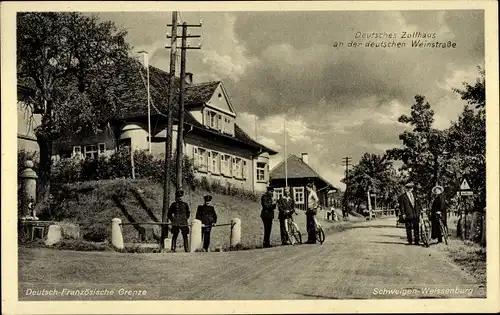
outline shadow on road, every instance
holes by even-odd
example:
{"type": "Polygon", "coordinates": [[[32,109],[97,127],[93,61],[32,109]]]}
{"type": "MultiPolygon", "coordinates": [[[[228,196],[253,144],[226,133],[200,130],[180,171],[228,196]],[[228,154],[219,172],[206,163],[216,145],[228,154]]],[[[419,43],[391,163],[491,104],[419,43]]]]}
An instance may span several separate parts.
{"type": "MultiPolygon", "coordinates": [[[[300,295],[305,297],[321,299],[325,299],[342,300],[346,298],[343,298],[339,297],[325,296],[321,295],[309,294],[294,292],[294,294],[300,295]]],[[[360,298],[348,298],[351,299],[362,299],[360,298]]]]}
{"type": "Polygon", "coordinates": [[[406,245],[406,243],[404,242],[387,241],[386,241],[374,241],[369,243],[384,244],[393,244],[402,245],[406,245]]]}
{"type": "Polygon", "coordinates": [[[396,228],[400,229],[400,227],[396,227],[395,225],[367,225],[361,226],[362,225],[358,226],[353,226],[352,229],[356,229],[373,228],[396,228]]]}

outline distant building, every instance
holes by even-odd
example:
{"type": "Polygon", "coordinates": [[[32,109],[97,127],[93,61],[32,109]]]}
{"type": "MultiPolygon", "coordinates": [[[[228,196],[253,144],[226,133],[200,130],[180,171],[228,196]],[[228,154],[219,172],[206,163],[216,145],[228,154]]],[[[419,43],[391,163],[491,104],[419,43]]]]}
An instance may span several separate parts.
{"type": "MultiPolygon", "coordinates": [[[[185,115],[183,153],[193,159],[196,177],[200,179],[205,178],[210,182],[217,182],[223,186],[229,186],[252,191],[264,191],[269,182],[269,157],[278,153],[255,141],[242,130],[235,122],[237,114],[222,81],[215,81],[191,85],[186,89],[185,104],[185,115]]],[[[69,133],[61,140],[54,142],[53,151],[56,158],[72,157],[79,158],[87,158],[112,154],[119,146],[127,146],[137,150],[147,150],[149,146],[146,69],[139,64],[136,72],[127,74],[135,84],[120,86],[123,100],[115,117],[104,126],[99,134],[82,134],[78,137],[69,133]]],[[[166,124],[165,112],[169,89],[169,73],[149,65],[151,105],[151,146],[153,156],[165,154],[166,124]]],[[[175,105],[173,110],[174,126],[172,136],[172,153],[176,151],[177,128],[177,106],[179,79],[175,78],[175,105]]]]}
{"type": "Polygon", "coordinates": [[[285,171],[285,161],[280,162],[277,166],[272,169],[270,175],[270,184],[274,189],[276,197],[279,198],[282,194],[287,181],[289,186],[291,189],[292,195],[298,208],[302,209],[306,209],[307,205],[307,194],[306,185],[311,182],[314,184],[318,196],[322,207],[327,207],[332,206],[328,197],[328,192],[337,191],[339,190],[320,176],[308,163],[308,153],[302,153],[302,159],[292,154],[287,157],[286,172],[285,171]]]}

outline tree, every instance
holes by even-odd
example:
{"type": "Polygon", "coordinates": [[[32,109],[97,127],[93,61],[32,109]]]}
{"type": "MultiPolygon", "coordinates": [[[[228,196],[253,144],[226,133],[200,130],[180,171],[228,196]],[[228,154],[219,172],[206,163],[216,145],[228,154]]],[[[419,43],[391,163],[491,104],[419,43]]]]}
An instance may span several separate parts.
{"type": "Polygon", "coordinates": [[[357,207],[366,201],[368,191],[383,196],[381,201],[385,202],[385,196],[388,189],[388,183],[391,181],[387,178],[391,175],[392,164],[385,155],[382,156],[369,153],[365,153],[361,158],[358,164],[354,166],[348,177],[343,180],[343,182],[348,182],[347,195],[349,199],[348,201],[354,203],[356,207],[357,207]]]}
{"type": "Polygon", "coordinates": [[[466,176],[478,194],[478,207],[482,209],[486,206],[486,160],[485,156],[486,150],[486,113],[485,109],[486,105],[485,94],[485,70],[478,66],[480,77],[476,79],[476,84],[473,86],[467,83],[463,83],[465,90],[453,89],[456,93],[460,94],[462,99],[468,101],[457,121],[453,123],[449,130],[449,136],[448,149],[452,155],[454,163],[455,173],[454,180],[458,181],[461,177],[466,176]],[[475,106],[472,108],[468,105],[475,106]]]}
{"type": "Polygon", "coordinates": [[[440,170],[444,162],[447,157],[445,148],[447,141],[447,136],[446,132],[432,128],[434,120],[434,112],[428,102],[425,102],[425,97],[421,95],[415,95],[415,103],[411,108],[410,116],[402,115],[397,121],[408,124],[413,127],[413,131],[406,131],[400,134],[399,138],[403,143],[403,147],[391,149],[387,151],[388,156],[396,160],[401,160],[404,164],[402,169],[408,171],[409,179],[415,182],[417,197],[426,199],[430,201],[432,187],[440,182],[440,170]]]}
{"type": "Polygon", "coordinates": [[[28,90],[32,93],[19,93],[19,100],[32,108],[35,114],[41,114],[41,124],[35,130],[40,151],[39,184],[41,198],[46,198],[50,188],[50,179],[52,143],[66,133],[78,134],[86,131],[98,132],[116,110],[120,95],[117,82],[125,80],[122,70],[131,65],[129,55],[130,46],[125,42],[126,32],[117,29],[112,22],[99,22],[97,15],[85,16],[79,13],[61,13],[51,12],[47,13],[31,12],[29,13],[19,13],[17,17],[17,74],[18,84],[24,91],[28,90]]]}
{"type": "Polygon", "coordinates": [[[462,83],[466,90],[461,90],[457,88],[453,88],[452,90],[457,93],[460,94],[462,99],[467,101],[468,105],[475,105],[476,108],[480,108],[484,109],[486,104],[485,79],[485,70],[479,66],[477,66],[480,77],[476,79],[476,84],[473,86],[466,82],[462,83]]]}

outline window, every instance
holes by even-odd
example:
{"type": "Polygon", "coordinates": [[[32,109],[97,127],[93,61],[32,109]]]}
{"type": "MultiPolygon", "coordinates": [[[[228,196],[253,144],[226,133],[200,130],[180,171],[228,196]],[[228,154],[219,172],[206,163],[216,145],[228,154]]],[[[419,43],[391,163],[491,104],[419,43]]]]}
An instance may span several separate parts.
{"type": "Polygon", "coordinates": [[[227,155],[221,155],[221,173],[224,175],[229,175],[229,173],[230,157],[227,155]]]}
{"type": "Polygon", "coordinates": [[[98,146],[96,145],[85,145],[84,150],[84,154],[86,159],[96,159],[98,156],[98,146]]]}
{"type": "Polygon", "coordinates": [[[81,146],[74,146],[73,148],[73,152],[72,156],[78,158],[82,158],[82,155],[81,146]]]}
{"type": "Polygon", "coordinates": [[[218,117],[218,131],[222,132],[223,128],[223,124],[222,115],[219,114],[218,117]]]}
{"type": "Polygon", "coordinates": [[[266,167],[266,163],[263,163],[259,162],[258,161],[256,170],[257,172],[257,181],[262,182],[266,181],[265,173],[266,167]]]}
{"type": "Polygon", "coordinates": [[[249,178],[248,177],[248,169],[247,162],[245,160],[243,161],[242,174],[243,172],[242,177],[245,179],[249,178]]]}
{"type": "Polygon", "coordinates": [[[237,177],[237,167],[236,158],[234,157],[232,157],[231,164],[232,162],[231,175],[231,176],[236,177],[237,177]]]}
{"type": "Polygon", "coordinates": [[[284,188],[275,188],[274,191],[274,196],[276,200],[280,199],[283,195],[284,191],[284,188]]]}
{"type": "Polygon", "coordinates": [[[194,148],[194,164],[197,170],[199,171],[206,172],[207,170],[207,153],[205,149],[199,148],[194,148]]]}
{"type": "Polygon", "coordinates": [[[105,154],[106,150],[106,146],[105,143],[99,143],[98,145],[99,151],[99,155],[104,154],[105,154]]]}
{"type": "Polygon", "coordinates": [[[293,194],[294,200],[296,204],[304,204],[304,187],[294,187],[293,190],[293,194]]]}
{"type": "Polygon", "coordinates": [[[212,151],[209,151],[208,154],[208,171],[213,174],[220,174],[220,154],[216,152],[212,151]]]}
{"type": "Polygon", "coordinates": [[[237,178],[243,178],[242,169],[242,162],[241,158],[234,158],[235,167],[234,168],[233,176],[237,178]]]}

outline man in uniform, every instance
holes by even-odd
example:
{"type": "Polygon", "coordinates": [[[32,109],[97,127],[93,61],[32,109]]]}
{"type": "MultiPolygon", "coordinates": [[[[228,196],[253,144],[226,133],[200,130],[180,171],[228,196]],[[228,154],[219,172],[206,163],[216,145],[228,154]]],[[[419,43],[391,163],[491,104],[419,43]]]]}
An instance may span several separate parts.
{"type": "Polygon", "coordinates": [[[171,231],[172,233],[172,243],[171,250],[175,252],[176,248],[176,244],[179,231],[182,233],[185,252],[188,252],[188,237],[189,231],[188,220],[190,216],[190,212],[188,204],[183,201],[184,191],[180,190],[176,192],[176,200],[171,205],[168,211],[167,216],[170,221],[172,225],[171,231]]]}
{"type": "Polygon", "coordinates": [[[217,220],[217,216],[214,207],[210,203],[213,197],[207,194],[204,198],[204,205],[199,205],[197,210],[196,217],[197,220],[200,220],[203,225],[202,229],[203,249],[207,252],[209,251],[210,237],[212,226],[216,224],[217,220]]]}
{"type": "Polygon", "coordinates": [[[268,186],[265,194],[261,198],[261,207],[262,205],[261,215],[260,215],[263,222],[264,228],[264,234],[263,247],[266,248],[271,247],[270,242],[270,237],[272,228],[272,224],[274,217],[274,210],[276,207],[273,197],[273,188],[268,186]]]}

